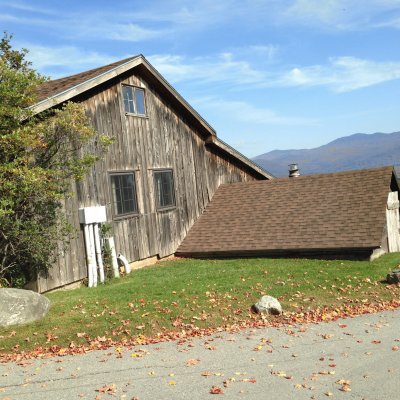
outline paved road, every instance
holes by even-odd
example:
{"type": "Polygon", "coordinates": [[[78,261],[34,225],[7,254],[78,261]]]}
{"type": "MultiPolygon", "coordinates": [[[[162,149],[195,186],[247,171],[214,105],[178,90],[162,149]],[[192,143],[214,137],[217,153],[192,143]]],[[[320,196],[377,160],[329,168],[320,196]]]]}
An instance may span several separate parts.
{"type": "Polygon", "coordinates": [[[295,326],[290,328],[267,328],[248,330],[233,334],[224,333],[183,343],[172,342],[126,349],[114,349],[92,352],[85,355],[32,361],[31,365],[0,364],[0,400],[91,399],[190,399],[203,399],[218,396],[209,393],[213,385],[223,390],[222,399],[324,399],[328,397],[335,399],[395,400],[400,398],[400,349],[400,310],[396,310],[328,323],[295,326]]]}

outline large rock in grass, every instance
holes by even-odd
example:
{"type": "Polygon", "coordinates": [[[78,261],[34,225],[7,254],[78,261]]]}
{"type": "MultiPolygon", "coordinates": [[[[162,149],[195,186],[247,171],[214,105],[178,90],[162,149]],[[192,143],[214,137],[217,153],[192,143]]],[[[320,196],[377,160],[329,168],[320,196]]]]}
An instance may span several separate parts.
{"type": "Polygon", "coordinates": [[[261,314],[265,314],[278,315],[282,314],[282,309],[281,305],[277,299],[271,296],[263,296],[259,301],[252,306],[253,310],[258,313],[261,314]]]}
{"type": "Polygon", "coordinates": [[[396,269],[387,275],[387,281],[389,284],[400,283],[400,269],[396,269]]]}
{"type": "Polygon", "coordinates": [[[16,289],[0,288],[0,326],[5,327],[12,325],[23,324],[35,321],[43,318],[49,310],[50,302],[47,298],[39,294],[29,290],[16,289]]]}

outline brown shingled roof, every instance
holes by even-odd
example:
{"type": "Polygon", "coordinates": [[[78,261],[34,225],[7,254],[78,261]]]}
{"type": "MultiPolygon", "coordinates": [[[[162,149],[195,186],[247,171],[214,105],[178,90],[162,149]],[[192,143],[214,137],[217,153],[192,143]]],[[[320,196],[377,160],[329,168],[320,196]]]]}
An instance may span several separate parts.
{"type": "Polygon", "coordinates": [[[38,97],[38,101],[40,101],[53,96],[79,84],[98,76],[116,67],[136,58],[137,57],[131,57],[100,67],[96,68],[76,74],[58,79],[48,81],[40,85],[37,91],[38,97]]]}
{"type": "Polygon", "coordinates": [[[391,188],[393,167],[384,168],[278,179],[267,181],[256,181],[222,185],[217,191],[202,216],[196,222],[175,254],[182,256],[207,257],[214,256],[263,255],[295,254],[329,251],[340,249],[370,249],[380,247],[385,224],[387,198],[391,188]]]}

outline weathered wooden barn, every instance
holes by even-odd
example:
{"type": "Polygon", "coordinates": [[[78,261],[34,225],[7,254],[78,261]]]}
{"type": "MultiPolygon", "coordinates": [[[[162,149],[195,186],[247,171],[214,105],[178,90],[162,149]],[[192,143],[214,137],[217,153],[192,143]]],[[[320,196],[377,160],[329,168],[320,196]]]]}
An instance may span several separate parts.
{"type": "MultiPolygon", "coordinates": [[[[36,113],[61,106],[68,101],[79,102],[83,104],[94,127],[98,132],[112,136],[115,140],[104,159],[96,163],[86,178],[81,182],[72,183],[73,196],[65,201],[65,209],[77,232],[55,266],[45,275],[39,276],[36,290],[43,292],[81,280],[88,276],[84,234],[78,214],[80,208],[95,206],[105,206],[105,219],[112,225],[116,250],[124,255],[130,263],[155,257],[160,258],[173,254],[221,184],[271,179],[271,175],[225,143],[218,139],[215,131],[168,83],[143,56],[139,55],[102,67],[68,77],[46,82],[39,89],[39,102],[33,107],[36,113]]],[[[96,152],[97,145],[93,144],[91,151],[96,152]]]]}
{"type": "Polygon", "coordinates": [[[250,182],[228,185],[221,185],[202,215],[193,226],[175,254],[182,256],[207,258],[214,257],[242,257],[250,256],[344,258],[366,259],[378,256],[386,252],[400,251],[399,219],[399,184],[392,166],[383,168],[277,179],[260,182],[250,182]]]}

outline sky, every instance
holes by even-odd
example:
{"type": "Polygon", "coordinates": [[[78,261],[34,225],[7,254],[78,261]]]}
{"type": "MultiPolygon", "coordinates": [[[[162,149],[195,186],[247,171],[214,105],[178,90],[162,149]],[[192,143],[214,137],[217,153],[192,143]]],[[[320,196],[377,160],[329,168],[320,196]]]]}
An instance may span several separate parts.
{"type": "Polygon", "coordinates": [[[51,79],[66,76],[142,53],[150,62],[217,132],[220,138],[250,158],[275,149],[296,149],[317,147],[340,137],[356,133],[393,132],[400,130],[400,0],[140,0],[79,0],[0,0],[0,31],[14,34],[13,45],[17,48],[27,48],[34,68],[51,79]]]}

